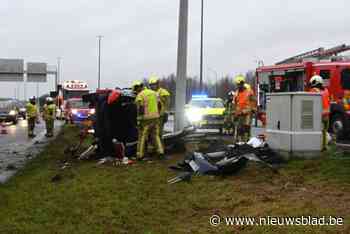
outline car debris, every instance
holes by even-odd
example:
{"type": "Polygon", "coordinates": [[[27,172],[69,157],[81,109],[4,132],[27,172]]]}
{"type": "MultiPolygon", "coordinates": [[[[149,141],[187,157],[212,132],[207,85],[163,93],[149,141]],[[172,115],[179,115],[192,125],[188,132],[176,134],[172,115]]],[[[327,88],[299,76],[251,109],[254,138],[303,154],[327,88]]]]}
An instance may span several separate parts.
{"type": "Polygon", "coordinates": [[[228,145],[224,151],[206,153],[194,152],[187,155],[183,161],[174,166],[170,166],[169,169],[179,172],[178,175],[168,180],[169,185],[182,181],[189,181],[193,175],[231,175],[236,173],[246,166],[248,161],[252,161],[257,162],[270,169],[275,173],[278,173],[276,165],[284,162],[285,161],[269,148],[263,137],[259,136],[250,139],[247,143],[238,143],[234,145],[228,145]]]}

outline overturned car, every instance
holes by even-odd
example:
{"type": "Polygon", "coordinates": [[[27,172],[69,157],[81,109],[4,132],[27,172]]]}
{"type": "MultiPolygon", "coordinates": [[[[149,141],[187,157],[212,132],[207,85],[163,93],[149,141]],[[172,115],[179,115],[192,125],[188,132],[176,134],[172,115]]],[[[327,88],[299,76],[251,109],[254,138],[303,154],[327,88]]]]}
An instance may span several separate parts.
{"type": "MultiPolygon", "coordinates": [[[[89,117],[90,126],[81,131],[80,140],[78,145],[72,146],[67,150],[72,154],[81,159],[92,157],[96,159],[104,159],[109,158],[110,160],[119,159],[127,159],[136,155],[138,137],[137,122],[137,109],[134,101],[136,97],[130,89],[117,89],[113,90],[107,89],[105,90],[99,90],[95,93],[92,93],[82,96],[83,102],[89,103],[90,106],[94,107],[95,113],[89,117]],[[82,152],[81,151],[83,141],[86,139],[89,133],[93,133],[94,139],[95,139],[88,149],[82,152]]],[[[179,132],[164,132],[163,138],[166,149],[177,143],[177,139],[186,134],[186,130],[179,132]]]]}

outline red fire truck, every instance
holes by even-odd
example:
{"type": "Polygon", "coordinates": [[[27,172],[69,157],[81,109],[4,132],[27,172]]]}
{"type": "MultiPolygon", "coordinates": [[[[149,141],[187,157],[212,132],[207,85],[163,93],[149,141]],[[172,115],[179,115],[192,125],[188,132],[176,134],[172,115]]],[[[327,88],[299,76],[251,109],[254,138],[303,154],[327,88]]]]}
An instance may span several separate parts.
{"type": "Polygon", "coordinates": [[[60,89],[60,91],[58,97],[58,105],[59,107],[57,111],[57,118],[61,118],[60,119],[64,118],[64,115],[66,104],[69,99],[78,98],[82,98],[82,96],[89,93],[89,91],[87,83],[83,81],[77,80],[68,80],[63,83],[60,89]]]}
{"type": "Polygon", "coordinates": [[[286,92],[307,91],[309,88],[309,81],[312,76],[316,74],[321,76],[324,80],[325,86],[329,89],[331,97],[331,111],[330,120],[331,118],[330,130],[340,137],[344,137],[350,130],[350,58],[342,57],[337,54],[349,50],[350,46],[344,44],[327,50],[321,48],[304,53],[287,59],[271,66],[262,66],[257,68],[256,73],[256,91],[258,95],[259,115],[261,120],[265,120],[266,100],[266,93],[277,92],[286,92]]]}

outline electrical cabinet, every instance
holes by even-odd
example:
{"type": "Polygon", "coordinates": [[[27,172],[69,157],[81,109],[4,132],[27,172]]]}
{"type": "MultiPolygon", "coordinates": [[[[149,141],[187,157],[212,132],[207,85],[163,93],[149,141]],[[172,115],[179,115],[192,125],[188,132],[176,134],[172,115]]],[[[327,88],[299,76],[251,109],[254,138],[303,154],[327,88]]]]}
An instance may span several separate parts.
{"type": "Polygon", "coordinates": [[[317,93],[299,92],[287,92],[285,93],[269,93],[266,97],[266,103],[267,125],[266,129],[267,141],[270,147],[274,150],[281,152],[285,152],[289,154],[304,155],[311,153],[319,153],[321,149],[322,137],[322,100],[321,95],[317,93]]]}

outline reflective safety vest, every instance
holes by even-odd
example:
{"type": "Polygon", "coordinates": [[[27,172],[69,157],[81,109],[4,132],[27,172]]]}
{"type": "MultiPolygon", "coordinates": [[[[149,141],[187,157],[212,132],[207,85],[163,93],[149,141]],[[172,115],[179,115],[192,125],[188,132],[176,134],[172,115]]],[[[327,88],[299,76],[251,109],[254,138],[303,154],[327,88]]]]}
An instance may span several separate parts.
{"type": "Polygon", "coordinates": [[[143,112],[142,116],[138,116],[138,119],[152,119],[159,118],[159,113],[158,104],[159,100],[157,92],[154,91],[149,89],[144,89],[144,90],[140,92],[137,96],[135,101],[138,108],[138,109],[141,107],[143,111],[141,112],[143,112]]]}
{"type": "Polygon", "coordinates": [[[344,90],[343,103],[344,108],[347,112],[348,111],[350,110],[350,90],[344,90]]]}
{"type": "Polygon", "coordinates": [[[234,100],[234,102],[236,110],[236,114],[247,114],[252,111],[253,108],[254,110],[254,102],[253,104],[254,98],[254,94],[252,90],[248,88],[246,88],[242,91],[237,90],[236,93],[234,100]]]}
{"type": "Polygon", "coordinates": [[[55,118],[56,106],[55,104],[51,104],[49,105],[45,105],[44,108],[44,118],[47,119],[53,119],[55,118]]]}
{"type": "Polygon", "coordinates": [[[329,92],[327,88],[324,88],[323,90],[316,88],[312,88],[310,91],[310,92],[315,93],[320,93],[322,97],[322,115],[325,116],[329,116],[330,112],[330,97],[329,92]]]}
{"type": "Polygon", "coordinates": [[[27,102],[26,109],[26,110],[28,118],[36,118],[37,116],[37,109],[36,105],[33,105],[33,104],[29,102],[28,104],[27,102]]]}
{"type": "Polygon", "coordinates": [[[159,88],[157,91],[159,98],[161,106],[160,111],[160,115],[162,115],[167,111],[168,111],[170,103],[170,94],[167,90],[163,88],[159,88]]]}

